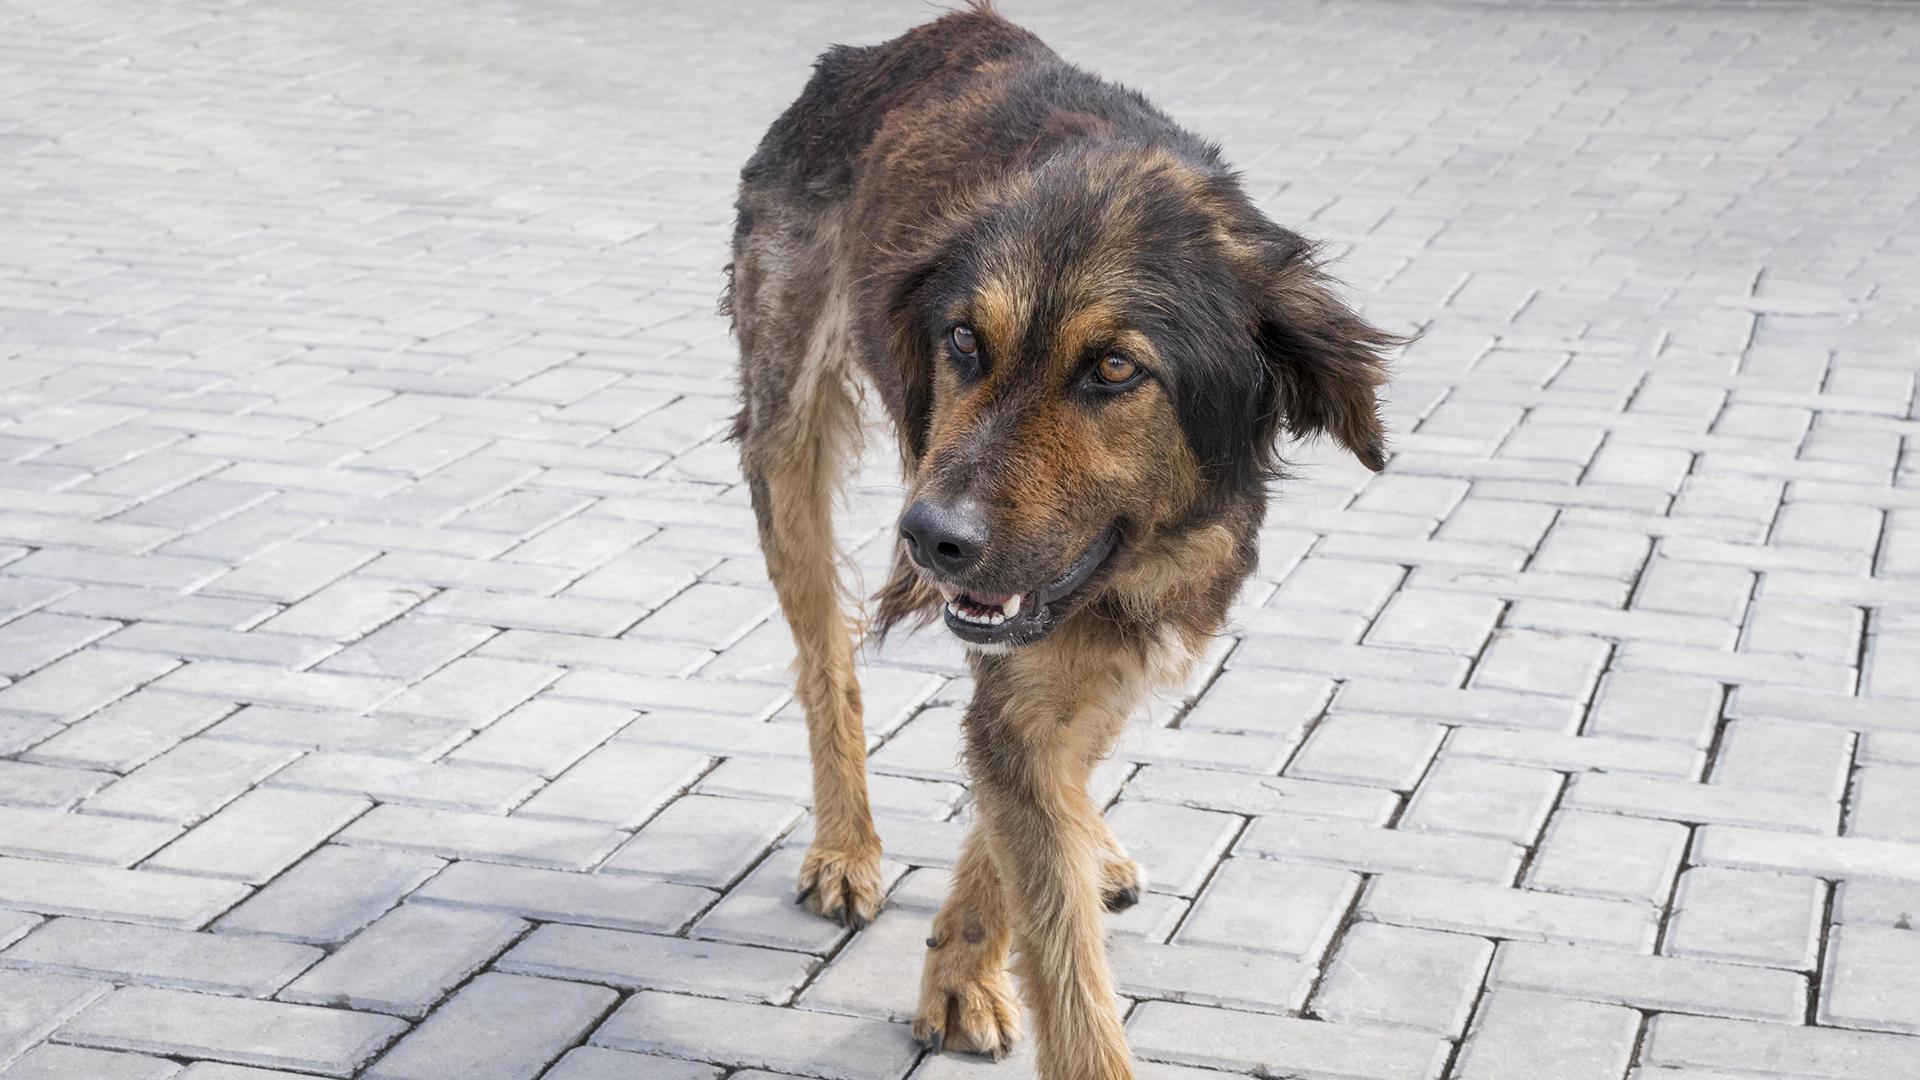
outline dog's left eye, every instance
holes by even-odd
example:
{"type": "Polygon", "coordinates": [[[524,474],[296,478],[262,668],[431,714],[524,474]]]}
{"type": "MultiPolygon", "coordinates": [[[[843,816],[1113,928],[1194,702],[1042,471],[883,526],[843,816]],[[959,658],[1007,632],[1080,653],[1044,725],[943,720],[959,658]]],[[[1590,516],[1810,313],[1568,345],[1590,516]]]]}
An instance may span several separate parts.
{"type": "Polygon", "coordinates": [[[981,361],[977,336],[971,327],[964,324],[957,324],[950,328],[946,336],[947,349],[955,362],[965,374],[978,374],[981,361]]]}
{"type": "Polygon", "coordinates": [[[1108,388],[1118,388],[1128,385],[1140,376],[1142,370],[1132,359],[1119,354],[1108,354],[1098,361],[1093,370],[1093,374],[1099,383],[1108,388]]]}

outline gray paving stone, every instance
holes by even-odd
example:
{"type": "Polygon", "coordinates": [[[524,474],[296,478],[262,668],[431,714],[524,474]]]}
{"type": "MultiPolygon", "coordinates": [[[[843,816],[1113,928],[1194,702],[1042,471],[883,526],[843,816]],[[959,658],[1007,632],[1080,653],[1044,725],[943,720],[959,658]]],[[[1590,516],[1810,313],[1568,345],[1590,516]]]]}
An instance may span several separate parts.
{"type": "Polygon", "coordinates": [[[387,805],[377,807],[339,833],[340,842],[352,846],[368,846],[455,859],[471,859],[567,870],[584,870],[596,864],[624,840],[624,834],[596,825],[405,806],[387,805]]]}
{"type": "Polygon", "coordinates": [[[116,990],[59,1029],[56,1039],[74,1045],[215,1060],[271,1068],[283,1067],[334,1077],[349,1077],[406,1026],[395,1018],[289,1004],[212,996],[173,990],[126,986],[116,990]]]}
{"type": "Polygon", "coordinates": [[[1511,880],[1519,865],[1522,848],[1492,838],[1412,832],[1366,826],[1357,823],[1265,814],[1253,820],[1234,847],[1235,853],[1369,871],[1406,870],[1435,875],[1503,883],[1511,880]]]}
{"type": "MultiPolygon", "coordinates": [[[[814,969],[811,957],[782,951],[588,927],[549,925],[540,927],[513,948],[494,965],[497,970],[575,981],[600,983],[624,990],[651,989],[785,1005],[814,969]]],[[[845,971],[848,957],[843,953],[839,970],[845,971]]]]}
{"type": "Polygon", "coordinates": [[[1196,894],[1243,825],[1240,818],[1204,810],[1125,800],[1106,813],[1108,824],[1131,856],[1146,868],[1150,889],[1190,898],[1196,894]]]}
{"type": "Polygon", "coordinates": [[[1920,934],[1875,926],[1843,925],[1835,927],[1828,942],[1817,1019],[1823,1025],[1920,1035],[1920,934]]]}
{"type": "Polygon", "coordinates": [[[1118,991],[1127,997],[1188,1003],[1257,1012],[1295,1013],[1303,1005],[1317,972],[1314,964],[1289,962],[1236,949],[1218,949],[1189,944],[1167,945],[1116,935],[1108,950],[1118,991]]]}
{"type": "Polygon", "coordinates": [[[320,751],[308,754],[271,776],[268,787],[358,794],[385,804],[402,804],[499,814],[511,809],[541,788],[538,780],[523,773],[496,769],[412,761],[389,757],[320,751]]]}
{"type": "Polygon", "coordinates": [[[802,813],[791,805],[748,799],[724,799],[690,794],[674,801],[601,866],[601,873],[623,873],[712,888],[724,888],[741,875],[799,819],[802,813]]]}
{"type": "Polygon", "coordinates": [[[231,879],[259,885],[273,878],[366,810],[370,804],[357,797],[336,794],[256,789],[226,807],[148,859],[142,868],[231,879]]]}
{"type": "Polygon", "coordinates": [[[1642,1060],[1651,1065],[1729,1070],[1749,1075],[1817,1077],[1821,1080],[1911,1080],[1920,1074],[1920,1060],[1911,1053],[1919,1044],[1910,1036],[1783,1024],[1761,1024],[1707,1016],[1659,1015],[1649,1021],[1642,1060]]]}
{"type": "Polygon", "coordinates": [[[1343,922],[1362,883],[1359,876],[1348,871],[1246,858],[1231,858],[1223,861],[1176,935],[1176,943],[1211,945],[1276,953],[1286,958],[1318,962],[1343,922]]]}
{"type": "Polygon", "coordinates": [[[440,859],[415,854],[330,845],[320,848],[255,893],[219,920],[216,927],[223,934],[249,934],[311,944],[334,945],[354,935],[447,865],[440,859]]]}
{"type": "Polygon", "coordinates": [[[1370,679],[1345,683],[1336,701],[1341,713],[1382,713],[1401,716],[1416,716],[1465,725],[1483,725],[1570,733],[1579,728],[1582,711],[1578,703],[1542,695],[1494,690],[1444,688],[1385,679],[1370,679]]]}
{"type": "Polygon", "coordinates": [[[158,679],[179,666],[179,661],[169,658],[97,650],[74,653],[0,689],[0,710],[49,717],[63,723],[75,721],[158,679]]]}
{"type": "MultiPolygon", "coordinates": [[[[1493,990],[1485,994],[1453,1072],[1461,1080],[1533,1080],[1550,1075],[1559,1080],[1616,1080],[1624,1074],[1633,1055],[1641,1018],[1633,1009],[1510,990],[1493,990]]],[[[1674,1076],[1663,1080],[1684,1080],[1674,1076]]]]}
{"type": "MultiPolygon", "coordinates": [[[[854,935],[830,963],[822,966],[798,1001],[802,1008],[903,1023],[912,1021],[918,1005],[922,964],[928,955],[927,945],[932,917],[945,897],[944,880],[941,894],[925,910],[909,912],[900,910],[901,905],[890,897],[889,909],[880,919],[854,935]]],[[[721,994],[738,999],[738,994],[721,994]]]]}
{"type": "Polygon", "coordinates": [[[9,1062],[44,1039],[70,1017],[82,1011],[112,988],[108,983],[59,975],[19,971],[0,971],[0,1062],[9,1062]]]}
{"type": "Polygon", "coordinates": [[[268,996],[323,957],[319,949],[286,943],[67,917],[48,920],[22,941],[0,953],[0,966],[142,985],[254,997],[268,996]]]}
{"type": "Polygon", "coordinates": [[[1583,700],[1588,699],[1610,652],[1605,642],[1580,636],[1523,630],[1503,630],[1495,634],[1476,669],[1470,685],[1482,688],[1532,692],[1583,700]]]}
{"type": "Polygon", "coordinates": [[[1811,970],[1816,962],[1827,888],[1819,879],[1696,866],[1682,873],[1662,949],[1669,955],[1811,970]]]}
{"type": "Polygon", "coordinates": [[[1126,798],[1240,813],[1288,812],[1320,817],[1345,818],[1372,824],[1384,823],[1398,807],[1399,799],[1394,793],[1374,788],[1301,779],[1231,773],[1163,765],[1146,765],[1129,778],[1125,790],[1126,798]]]}
{"type": "Polygon", "coordinates": [[[447,755],[446,761],[532,771],[550,779],[561,773],[631,722],[637,715],[630,710],[616,707],[535,699],[500,718],[447,755]]]}
{"type": "Polygon", "coordinates": [[[1710,678],[1659,672],[1613,670],[1601,681],[1586,731],[1589,735],[1627,738],[1674,739],[1703,748],[1709,743],[1727,693],[1722,684],[1710,678]]]}
{"type": "Polygon", "coordinates": [[[144,869],[135,870],[0,857],[0,905],[53,915],[67,914],[106,918],[185,928],[198,928],[246,896],[249,889],[236,882],[194,878],[144,869]]]}
{"type": "Polygon", "coordinates": [[[207,738],[346,753],[415,758],[437,755],[462,742],[470,733],[464,728],[433,721],[248,705],[208,728],[207,738]]]}
{"type": "Polygon", "coordinates": [[[390,1050],[363,1075],[374,1080],[532,1080],[567,1047],[577,1041],[617,1001],[617,995],[604,988],[488,972],[472,982],[429,1019],[390,1050]]]}
{"type": "Polygon", "coordinates": [[[1796,1021],[1805,1015],[1807,980],[1795,973],[1729,964],[1533,942],[1509,942],[1499,946],[1489,977],[1489,986],[1539,992],[1654,1010],[1668,1010],[1783,1022],[1796,1021]]]}
{"type": "Polygon", "coordinates": [[[1920,768],[1875,764],[1869,764],[1858,769],[1853,776],[1853,789],[1843,831],[1850,836],[1873,837],[1904,841],[1920,841],[1920,792],[1916,792],[1916,784],[1920,784],[1920,768]]]}
{"type": "Polygon", "coordinates": [[[706,890],[661,882],[462,861],[450,866],[412,895],[414,900],[463,908],[509,913],[530,919],[658,933],[677,933],[713,902],[714,894],[706,890]]]}
{"type": "Polygon", "coordinates": [[[1690,838],[1689,830],[1680,824],[1568,809],[1555,814],[1529,867],[1527,883],[1532,888],[1568,894],[1634,900],[1656,906],[1665,906],[1690,838]]]}
{"type": "Polygon", "coordinates": [[[0,911],[0,948],[10,945],[43,921],[38,916],[22,911],[0,911]]]}
{"type": "Polygon", "coordinates": [[[590,1046],[584,1046],[568,1051],[552,1069],[544,1075],[543,1080],[718,1080],[722,1071],[716,1066],[653,1056],[627,1053],[590,1046]]]}
{"type": "Polygon", "coordinates": [[[1889,878],[1920,883],[1920,844],[1864,838],[1819,836],[1733,826],[1711,825],[1698,830],[1692,860],[1705,865],[1840,877],[1889,878]]]}
{"type": "Polygon", "coordinates": [[[1331,715],[1315,728],[1288,770],[1289,777],[1374,785],[1404,792],[1417,784],[1446,733],[1442,726],[1422,721],[1363,715],[1331,715]]]}
{"type": "Polygon", "coordinates": [[[1836,923],[1856,923],[1889,927],[1896,929],[1910,929],[1920,923],[1920,885],[1886,881],[1848,880],[1836,885],[1833,918],[1836,923]]]}
{"type": "Polygon", "coordinates": [[[1375,877],[1358,906],[1363,916],[1383,922],[1518,940],[1557,942],[1630,950],[1649,949],[1659,928],[1656,909],[1627,902],[1557,894],[1485,883],[1388,872],[1375,877]]]}
{"type": "Polygon", "coordinates": [[[278,993],[282,1000],[307,1004],[339,1006],[420,1020],[452,989],[489,962],[529,928],[527,923],[509,915],[428,905],[402,905],[382,917],[278,993]]]}
{"type": "Polygon", "coordinates": [[[918,1054],[905,1025],[645,991],[629,999],[592,1034],[594,1046],[689,1058],[723,1065],[774,1070],[800,1069],[825,1080],[887,1080],[904,1075],[918,1054]]]}
{"type": "Polygon", "coordinates": [[[1837,802],[1824,797],[1771,789],[1754,789],[1601,773],[1591,773],[1573,778],[1563,803],[1570,807],[1667,819],[1697,824],[1757,825],[1819,833],[1833,832],[1839,810],[1837,802]]]}
{"type": "Polygon", "coordinates": [[[637,828],[708,772],[711,759],[701,753],[613,743],[588,754],[519,807],[514,817],[593,822],[619,828],[637,828]]]}
{"type": "Polygon", "coordinates": [[[1468,758],[1443,756],[1427,771],[1398,825],[1401,829],[1491,836],[1528,846],[1535,840],[1562,786],[1562,777],[1551,770],[1519,767],[1468,758]]]}
{"type": "Polygon", "coordinates": [[[474,728],[482,727],[535,695],[562,675],[562,670],[548,665],[470,657],[453,662],[384,703],[380,708],[387,714],[455,723],[474,728]]]}
{"type": "Polygon", "coordinates": [[[180,1066],[177,1062],[141,1055],[118,1053],[49,1044],[42,1044],[19,1058],[11,1068],[0,1069],[0,1080],[165,1080],[178,1074],[180,1066]]]}
{"type": "Polygon", "coordinates": [[[94,814],[69,814],[47,809],[0,807],[0,854],[127,867],[171,841],[180,831],[178,826],[159,822],[139,821],[94,814]]]}
{"type": "Polygon", "coordinates": [[[1237,1071],[1309,1078],[1363,1078],[1367,1080],[1426,1080],[1439,1076],[1451,1048],[1444,1039],[1411,1030],[1395,1032],[1319,1021],[1284,1019],[1163,1002],[1146,1002],[1129,1017],[1129,1034],[1137,1053],[1146,1059],[1237,1071]]]}
{"type": "Polygon", "coordinates": [[[289,749],[192,738],[148,762],[85,801],[83,811],[186,824],[199,821],[299,755],[289,749]]]}
{"type": "Polygon", "coordinates": [[[1328,965],[1314,994],[1312,1006],[1316,1015],[1329,1022],[1410,1028],[1454,1038],[1464,1030],[1494,950],[1492,942],[1462,935],[1362,922],[1349,929],[1328,965]]]}

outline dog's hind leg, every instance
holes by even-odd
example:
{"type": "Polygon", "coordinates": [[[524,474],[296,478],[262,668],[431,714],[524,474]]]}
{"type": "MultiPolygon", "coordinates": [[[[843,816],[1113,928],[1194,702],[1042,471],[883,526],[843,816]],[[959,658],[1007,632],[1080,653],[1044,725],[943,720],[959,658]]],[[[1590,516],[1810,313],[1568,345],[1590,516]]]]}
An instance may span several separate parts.
{"type": "Polygon", "coordinates": [[[812,275],[789,247],[777,258],[755,251],[751,238],[736,256],[734,292],[746,404],[736,428],[766,565],[797,649],[794,688],[805,713],[812,768],[815,833],[798,880],[799,901],[816,913],[857,928],[876,917],[882,900],[881,851],[868,800],[861,698],[854,662],[853,629],[844,604],[831,514],[859,437],[859,412],[848,377],[850,346],[847,301],[835,275],[812,275]]]}

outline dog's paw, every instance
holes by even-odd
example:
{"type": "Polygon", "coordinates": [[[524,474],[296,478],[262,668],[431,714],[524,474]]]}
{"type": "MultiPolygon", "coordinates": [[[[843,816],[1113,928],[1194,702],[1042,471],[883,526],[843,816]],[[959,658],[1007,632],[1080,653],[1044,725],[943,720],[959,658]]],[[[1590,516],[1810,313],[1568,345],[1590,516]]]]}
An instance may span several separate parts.
{"type": "Polygon", "coordinates": [[[1018,1005],[1013,983],[1005,969],[980,972],[979,951],[953,941],[942,947],[932,947],[930,942],[919,1005],[912,1027],[913,1038],[938,1054],[947,1050],[985,1054],[997,1061],[1010,1052],[1018,1036],[1018,1005]]]}
{"type": "Polygon", "coordinates": [[[883,886],[880,852],[877,845],[870,849],[845,850],[815,846],[809,850],[803,861],[797,883],[796,902],[817,914],[856,930],[865,926],[877,916],[883,901],[883,886]]]}
{"type": "Polygon", "coordinates": [[[1109,912],[1120,912],[1136,905],[1147,888],[1147,876],[1143,866],[1123,854],[1109,855],[1102,862],[1102,896],[1105,907],[1109,912]]]}

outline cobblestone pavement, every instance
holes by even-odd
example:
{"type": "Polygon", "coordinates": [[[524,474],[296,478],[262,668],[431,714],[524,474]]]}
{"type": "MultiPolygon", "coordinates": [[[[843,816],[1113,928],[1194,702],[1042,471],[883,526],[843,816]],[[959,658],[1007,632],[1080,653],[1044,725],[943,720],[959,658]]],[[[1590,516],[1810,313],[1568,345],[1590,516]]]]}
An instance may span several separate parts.
{"type": "MultiPolygon", "coordinates": [[[[0,0],[0,1077],[9,1080],[252,1080],[310,1074],[390,1080],[712,1080],[718,1076],[1020,1080],[1031,1065],[922,1057],[906,1036],[923,937],[967,817],[954,720],[967,689],[956,647],[938,633],[900,641],[866,668],[874,791],[891,860],[891,909],[856,936],[794,908],[789,886],[808,831],[803,735],[784,680],[789,656],[728,444],[732,348],[714,308],[735,169],[826,42],[873,42],[931,14],[923,5],[364,0],[0,0]]],[[[1398,455],[1378,478],[1314,450],[1272,515],[1261,572],[1204,672],[1138,722],[1097,782],[1156,890],[1113,924],[1113,954],[1143,1075],[1498,1080],[1920,1078],[1920,418],[1913,407],[1920,311],[1920,22],[1912,8],[1857,3],[1418,5],[1380,3],[1004,4],[1069,56],[1138,85],[1227,148],[1271,212],[1347,252],[1341,271],[1381,321],[1427,327],[1391,394],[1398,455]]],[[[899,489],[876,445],[845,526],[869,581],[884,560],[899,489]]]]}

